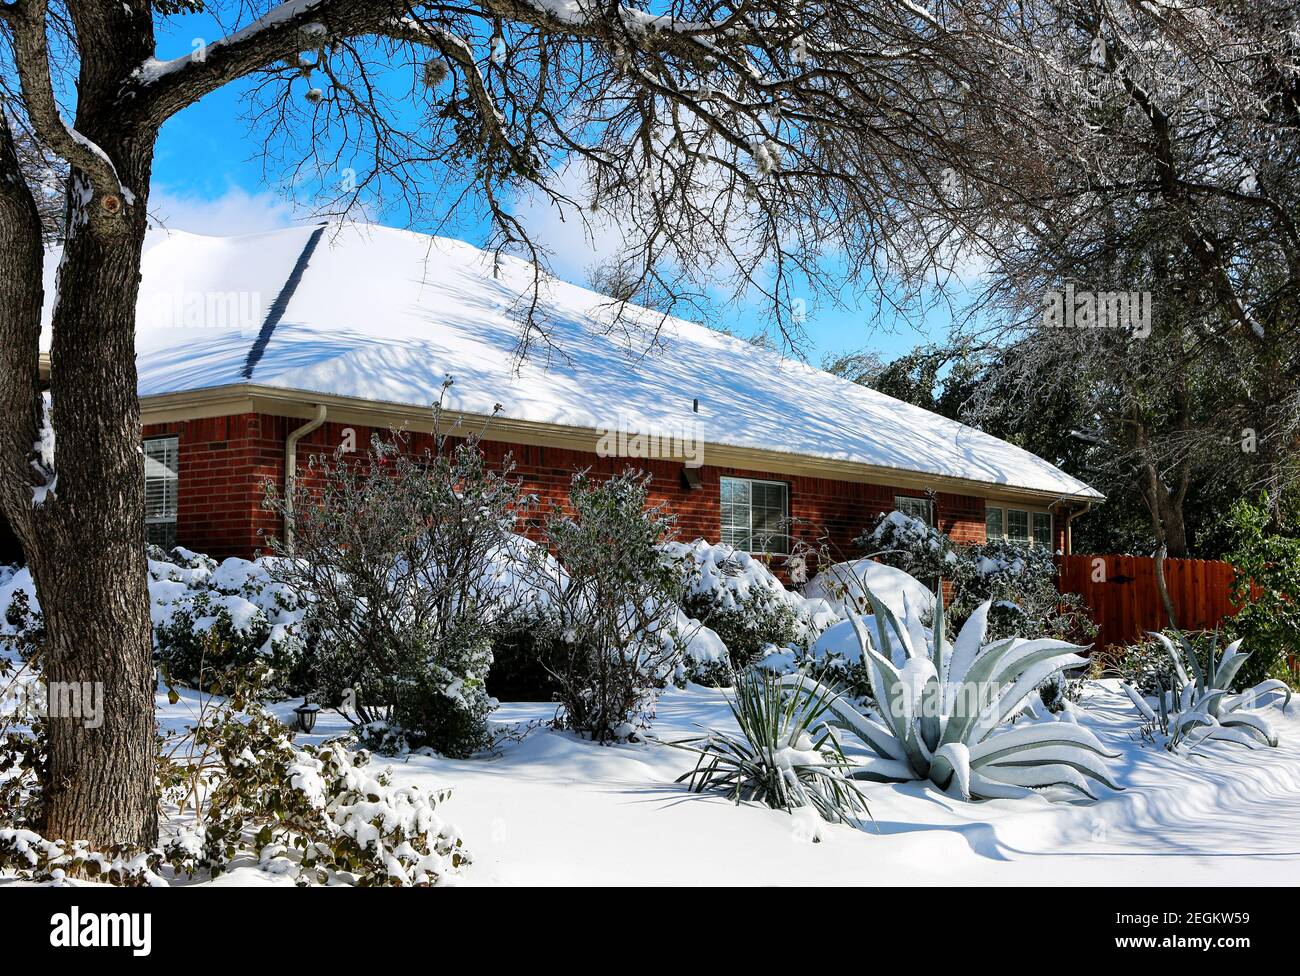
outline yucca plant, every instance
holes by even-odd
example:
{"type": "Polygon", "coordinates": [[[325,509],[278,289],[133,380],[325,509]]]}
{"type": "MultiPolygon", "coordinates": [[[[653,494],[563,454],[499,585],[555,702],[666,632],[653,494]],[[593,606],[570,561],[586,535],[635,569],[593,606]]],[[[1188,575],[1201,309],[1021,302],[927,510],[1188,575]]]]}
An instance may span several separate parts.
{"type": "Polygon", "coordinates": [[[1113,757],[1090,731],[1067,721],[1026,722],[1009,728],[1006,724],[1020,715],[1035,690],[1052,674],[1087,664],[1077,653],[1085,648],[1059,640],[1011,638],[984,645],[990,601],[980,604],[951,644],[947,641],[941,586],[936,596],[933,624],[928,636],[908,606],[904,624],[870,592],[867,596],[875,616],[875,637],[861,616],[850,613],[878,709],[864,713],[808,676],[787,675],[782,682],[823,698],[825,707],[871,751],[872,757],[853,766],[854,778],[887,782],[926,780],[964,799],[1021,797],[1051,786],[1069,787],[1093,799],[1091,780],[1117,790],[1104,761],[1113,757]],[[905,660],[896,665],[888,648],[901,646],[905,660]]]}
{"type": "Polygon", "coordinates": [[[723,791],[738,803],[742,800],[761,802],[774,809],[789,811],[810,806],[828,823],[852,822],[869,813],[864,796],[848,775],[852,766],[844,754],[833,730],[825,721],[827,692],[813,693],[800,689],[785,691],[779,679],[766,672],[752,671],[738,677],[729,705],[740,735],[709,729],[705,736],[670,744],[699,754],[695,768],[677,779],[688,783],[692,792],[723,791]]]}
{"type": "Polygon", "coordinates": [[[1240,651],[1242,640],[1233,641],[1218,655],[1219,634],[1216,630],[1210,646],[1208,661],[1203,664],[1187,636],[1177,631],[1178,646],[1164,634],[1152,632],[1151,636],[1159,642],[1173,663],[1172,687],[1165,689],[1163,680],[1152,705],[1139,689],[1125,681],[1121,686],[1150,727],[1164,735],[1166,748],[1172,752],[1190,752],[1209,740],[1229,741],[1252,747],[1263,745],[1277,747],[1278,739],[1263,716],[1245,710],[1279,693],[1285,694],[1283,709],[1290,703],[1291,689],[1282,681],[1275,679],[1266,680],[1243,692],[1233,694],[1232,683],[1250,653],[1240,651]]]}

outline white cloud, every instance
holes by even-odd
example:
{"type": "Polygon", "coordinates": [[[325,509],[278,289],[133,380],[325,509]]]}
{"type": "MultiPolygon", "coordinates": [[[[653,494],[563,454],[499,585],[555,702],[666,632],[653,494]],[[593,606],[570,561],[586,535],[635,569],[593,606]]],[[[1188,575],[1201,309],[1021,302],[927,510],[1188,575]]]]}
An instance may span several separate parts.
{"type": "Polygon", "coordinates": [[[282,228],[294,224],[297,214],[294,207],[277,194],[269,191],[249,192],[237,186],[232,186],[219,196],[208,197],[186,192],[174,193],[163,187],[154,187],[150,196],[149,213],[152,225],[213,236],[234,236],[282,228]]]}

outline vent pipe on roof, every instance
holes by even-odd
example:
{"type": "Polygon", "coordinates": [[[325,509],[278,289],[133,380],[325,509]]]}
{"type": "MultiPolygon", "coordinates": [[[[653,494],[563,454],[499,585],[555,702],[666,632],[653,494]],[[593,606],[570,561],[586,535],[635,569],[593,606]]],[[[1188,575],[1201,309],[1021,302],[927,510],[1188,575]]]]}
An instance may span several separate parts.
{"type": "Polygon", "coordinates": [[[284,490],[284,537],[286,550],[292,554],[294,546],[294,516],[293,503],[296,484],[297,448],[299,440],[317,429],[325,422],[327,411],[326,404],[317,404],[315,417],[311,420],[288,434],[285,444],[284,490]]]}

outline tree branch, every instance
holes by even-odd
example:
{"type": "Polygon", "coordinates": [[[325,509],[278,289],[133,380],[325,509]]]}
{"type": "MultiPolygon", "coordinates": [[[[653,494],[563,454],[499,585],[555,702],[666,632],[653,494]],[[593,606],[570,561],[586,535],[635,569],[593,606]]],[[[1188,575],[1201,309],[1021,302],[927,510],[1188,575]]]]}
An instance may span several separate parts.
{"type": "Polygon", "coordinates": [[[86,175],[97,193],[114,196],[121,195],[130,203],[132,192],[122,185],[113,162],[102,149],[67,123],[60,110],[52,85],[46,25],[48,0],[24,0],[20,3],[6,4],[2,11],[13,32],[13,49],[26,112],[36,135],[50,149],[86,175]]]}

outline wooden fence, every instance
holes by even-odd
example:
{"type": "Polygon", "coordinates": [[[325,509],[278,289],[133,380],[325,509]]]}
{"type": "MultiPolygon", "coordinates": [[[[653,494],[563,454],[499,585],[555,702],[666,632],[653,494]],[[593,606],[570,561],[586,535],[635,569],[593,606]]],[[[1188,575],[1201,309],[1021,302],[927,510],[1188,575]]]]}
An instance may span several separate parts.
{"type": "MultiPolygon", "coordinates": [[[[1071,555],[1058,558],[1060,591],[1080,594],[1100,629],[1095,646],[1102,650],[1109,645],[1130,643],[1148,632],[1168,627],[1169,622],[1156,583],[1153,558],[1111,555],[1071,555]]],[[[1165,576],[1180,628],[1188,630],[1211,629],[1238,609],[1230,599],[1234,568],[1227,562],[1190,559],[1166,559],[1165,576]]]]}

